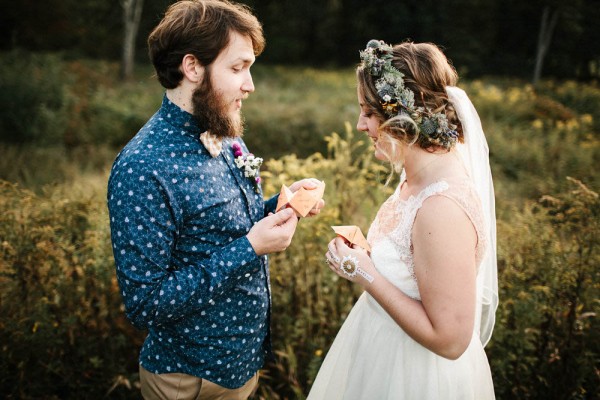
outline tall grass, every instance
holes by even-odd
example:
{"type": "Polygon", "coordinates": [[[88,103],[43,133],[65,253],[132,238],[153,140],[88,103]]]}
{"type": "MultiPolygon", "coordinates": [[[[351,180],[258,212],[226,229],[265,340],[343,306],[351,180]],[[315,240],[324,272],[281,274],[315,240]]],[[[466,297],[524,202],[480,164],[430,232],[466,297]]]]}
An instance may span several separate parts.
{"type": "MultiPolygon", "coordinates": [[[[137,80],[123,85],[116,80],[117,70],[114,64],[82,61],[66,63],[53,59],[52,77],[63,77],[44,96],[63,95],[64,107],[56,109],[55,121],[68,121],[65,128],[46,134],[56,139],[51,143],[36,140],[39,129],[20,144],[0,144],[0,251],[0,392],[8,398],[138,398],[136,358],[143,333],[135,331],[125,320],[115,278],[108,232],[105,184],[110,165],[120,145],[127,141],[160,104],[162,89],[155,83],[148,68],[140,68],[137,80]]],[[[600,389],[597,365],[599,354],[599,230],[600,144],[599,131],[600,89],[597,85],[572,82],[546,82],[536,90],[519,80],[487,79],[461,83],[479,110],[490,146],[497,201],[501,301],[494,335],[487,349],[499,399],[591,399],[600,389]]],[[[362,133],[353,131],[357,110],[353,72],[255,65],[253,69],[256,91],[243,105],[248,125],[245,139],[254,153],[267,158],[263,170],[267,195],[277,192],[282,184],[304,176],[315,176],[325,181],[327,207],[317,219],[301,220],[292,245],[285,253],[272,256],[273,339],[278,361],[266,366],[257,399],[304,399],[334,336],[359,293],[355,287],[329,273],[321,259],[332,232],[329,225],[352,222],[366,231],[379,205],[392,188],[381,185],[387,176],[387,167],[373,160],[362,133]]],[[[29,108],[34,115],[40,108],[29,108]]]]}
{"type": "Polygon", "coordinates": [[[245,139],[250,147],[269,157],[277,158],[290,153],[295,154],[299,157],[306,157],[315,152],[325,153],[326,148],[325,135],[335,131],[340,132],[344,130],[344,121],[356,121],[358,113],[355,78],[352,71],[317,70],[310,68],[289,68],[258,65],[253,68],[256,90],[243,105],[247,124],[247,134],[245,139]]]}

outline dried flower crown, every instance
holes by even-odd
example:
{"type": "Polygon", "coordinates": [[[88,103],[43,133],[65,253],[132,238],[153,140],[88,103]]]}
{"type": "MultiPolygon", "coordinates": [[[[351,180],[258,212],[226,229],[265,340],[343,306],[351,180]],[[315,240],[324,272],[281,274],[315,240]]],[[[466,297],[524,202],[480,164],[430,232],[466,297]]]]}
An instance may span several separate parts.
{"type": "Polygon", "coordinates": [[[386,115],[390,118],[397,116],[406,117],[415,124],[421,134],[427,137],[429,142],[447,149],[452,148],[458,140],[458,133],[455,125],[450,124],[444,112],[435,112],[424,106],[415,107],[414,92],[405,86],[403,77],[405,75],[392,65],[393,53],[393,48],[381,40],[370,40],[365,50],[360,51],[361,62],[367,72],[375,78],[375,87],[380,98],[380,103],[386,115]]]}

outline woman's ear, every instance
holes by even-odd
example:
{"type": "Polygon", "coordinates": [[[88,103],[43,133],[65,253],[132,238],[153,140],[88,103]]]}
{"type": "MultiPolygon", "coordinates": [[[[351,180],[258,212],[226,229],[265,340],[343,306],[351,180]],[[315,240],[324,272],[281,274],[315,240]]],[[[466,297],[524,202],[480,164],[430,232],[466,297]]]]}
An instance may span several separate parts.
{"type": "Polygon", "coordinates": [[[184,78],[193,83],[197,84],[201,82],[204,76],[205,69],[196,58],[196,57],[190,54],[186,54],[183,58],[180,68],[184,78]]]}

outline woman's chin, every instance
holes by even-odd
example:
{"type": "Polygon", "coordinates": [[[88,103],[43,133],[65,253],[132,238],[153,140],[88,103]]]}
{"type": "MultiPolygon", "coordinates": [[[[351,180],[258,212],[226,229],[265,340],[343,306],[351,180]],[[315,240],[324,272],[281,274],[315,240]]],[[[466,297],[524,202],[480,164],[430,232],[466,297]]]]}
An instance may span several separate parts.
{"type": "Polygon", "coordinates": [[[388,159],[385,154],[376,147],[375,148],[374,153],[374,157],[379,160],[382,161],[387,161],[388,159]]]}

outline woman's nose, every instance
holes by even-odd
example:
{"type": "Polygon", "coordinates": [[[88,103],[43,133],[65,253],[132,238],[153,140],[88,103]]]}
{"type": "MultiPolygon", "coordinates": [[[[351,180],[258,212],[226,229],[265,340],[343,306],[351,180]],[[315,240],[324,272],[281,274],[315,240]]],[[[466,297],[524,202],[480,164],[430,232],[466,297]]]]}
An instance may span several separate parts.
{"type": "Polygon", "coordinates": [[[368,130],[366,122],[365,122],[361,116],[360,115],[356,126],[356,127],[358,131],[362,131],[365,132],[368,130]]]}

